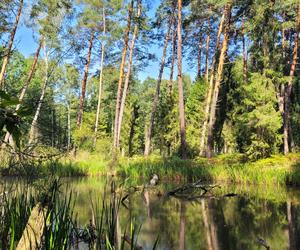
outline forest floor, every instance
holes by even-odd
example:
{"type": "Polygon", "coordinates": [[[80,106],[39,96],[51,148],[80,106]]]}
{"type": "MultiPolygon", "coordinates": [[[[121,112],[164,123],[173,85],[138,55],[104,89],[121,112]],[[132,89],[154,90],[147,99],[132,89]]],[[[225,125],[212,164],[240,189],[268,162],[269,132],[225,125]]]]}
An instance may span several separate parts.
{"type": "Polygon", "coordinates": [[[274,155],[268,158],[252,162],[246,161],[244,156],[236,154],[220,155],[211,159],[203,158],[198,158],[191,160],[183,160],[176,157],[169,158],[165,158],[158,156],[151,156],[146,158],[142,156],[127,158],[121,158],[117,161],[106,160],[96,155],[81,152],[76,159],[72,159],[66,158],[51,166],[52,172],[62,176],[66,176],[87,175],[91,176],[100,175],[115,175],[137,179],[141,178],[150,179],[154,173],[158,175],[161,180],[183,181],[185,180],[192,181],[201,179],[205,181],[217,182],[222,181],[237,183],[252,183],[273,185],[274,184],[300,185],[300,154],[290,154],[286,156],[280,155],[274,155]]]}

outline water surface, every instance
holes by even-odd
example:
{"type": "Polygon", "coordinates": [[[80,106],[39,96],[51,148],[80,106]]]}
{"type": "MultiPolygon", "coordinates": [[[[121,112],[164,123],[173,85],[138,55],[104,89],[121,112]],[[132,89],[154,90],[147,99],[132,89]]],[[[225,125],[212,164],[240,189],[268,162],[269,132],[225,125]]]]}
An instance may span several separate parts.
{"type": "MultiPolygon", "coordinates": [[[[154,243],[159,235],[159,249],[262,249],[266,249],[266,245],[273,249],[300,249],[300,190],[295,188],[288,189],[284,187],[274,186],[269,187],[249,185],[239,186],[224,184],[220,184],[220,188],[216,188],[203,198],[191,199],[170,197],[164,194],[182,184],[176,183],[162,183],[157,187],[134,192],[133,188],[126,191],[119,188],[118,192],[129,195],[125,202],[126,207],[121,204],[118,222],[118,231],[123,233],[130,223],[130,218],[134,218],[135,224],[141,226],[138,243],[145,249],[152,249],[154,243]],[[223,196],[234,193],[238,195],[231,197],[223,196]]],[[[92,217],[92,210],[91,201],[95,202],[101,200],[106,184],[111,182],[104,178],[85,178],[81,179],[67,179],[68,190],[73,190],[76,196],[75,212],[78,217],[78,223],[82,225],[87,224],[92,217]]],[[[132,186],[141,186],[142,182],[132,186]]]]}

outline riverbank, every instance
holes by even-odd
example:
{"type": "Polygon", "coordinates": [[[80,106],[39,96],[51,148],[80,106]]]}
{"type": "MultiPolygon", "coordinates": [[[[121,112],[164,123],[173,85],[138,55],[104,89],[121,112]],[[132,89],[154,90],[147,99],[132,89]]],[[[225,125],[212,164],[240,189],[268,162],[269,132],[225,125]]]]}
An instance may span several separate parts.
{"type": "Polygon", "coordinates": [[[108,160],[95,154],[91,154],[86,152],[80,152],[76,158],[67,157],[54,161],[49,161],[45,163],[33,164],[22,169],[10,170],[5,169],[1,171],[1,175],[12,176],[22,176],[45,177],[50,175],[54,175],[62,177],[87,176],[110,175],[117,175],[134,180],[142,178],[148,180],[155,173],[163,180],[181,181],[186,180],[190,181],[202,179],[204,181],[220,182],[245,183],[275,185],[300,185],[300,154],[290,154],[286,156],[280,155],[275,155],[269,158],[259,160],[255,162],[247,162],[243,156],[239,154],[225,155],[220,155],[211,159],[203,158],[199,158],[191,160],[183,160],[177,157],[167,158],[163,158],[159,156],[151,156],[146,158],[141,156],[129,158],[121,158],[117,161],[108,160]]]}
{"type": "Polygon", "coordinates": [[[149,178],[153,173],[157,173],[162,179],[168,179],[177,180],[183,179],[196,180],[201,179],[207,181],[217,182],[248,183],[274,185],[272,184],[285,185],[300,185],[300,154],[290,154],[287,156],[279,155],[275,155],[269,158],[256,161],[257,162],[245,162],[243,155],[221,155],[212,159],[200,158],[193,160],[182,160],[177,158],[165,159],[157,157],[152,157],[147,159],[143,158],[125,159],[121,161],[117,169],[118,173],[125,176],[129,176],[133,178],[142,177],[149,178]]]}

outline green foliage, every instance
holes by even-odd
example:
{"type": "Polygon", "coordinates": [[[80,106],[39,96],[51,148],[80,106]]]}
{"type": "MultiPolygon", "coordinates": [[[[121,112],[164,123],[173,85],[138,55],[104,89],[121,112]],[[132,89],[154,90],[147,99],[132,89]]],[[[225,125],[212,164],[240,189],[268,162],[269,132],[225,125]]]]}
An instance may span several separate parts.
{"type": "Polygon", "coordinates": [[[20,116],[14,110],[15,105],[19,103],[18,99],[12,97],[3,91],[0,91],[0,131],[8,131],[12,136],[15,141],[17,146],[19,147],[20,145],[21,130],[20,129],[20,116]]]}
{"type": "Polygon", "coordinates": [[[199,144],[201,133],[201,128],[204,119],[205,99],[207,89],[207,85],[204,79],[198,79],[192,86],[186,103],[187,123],[187,140],[190,148],[194,151],[193,156],[197,155],[199,152],[199,144]]]}
{"type": "MultiPolygon", "coordinates": [[[[238,147],[253,161],[262,157],[267,157],[278,150],[281,138],[279,131],[282,123],[280,114],[276,109],[277,100],[275,88],[271,79],[259,73],[252,73],[248,84],[241,84],[237,89],[237,93],[239,93],[239,98],[235,104],[232,116],[236,127],[235,131],[238,143],[238,147]]],[[[239,76],[237,74],[237,80],[239,80],[239,76]]]]}

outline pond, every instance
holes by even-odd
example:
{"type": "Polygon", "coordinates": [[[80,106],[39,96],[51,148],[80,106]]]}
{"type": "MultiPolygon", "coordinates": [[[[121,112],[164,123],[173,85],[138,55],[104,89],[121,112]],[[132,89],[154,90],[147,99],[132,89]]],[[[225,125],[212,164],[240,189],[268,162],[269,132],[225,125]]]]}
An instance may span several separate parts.
{"type": "MultiPolygon", "coordinates": [[[[134,220],[135,225],[141,226],[138,238],[138,245],[143,246],[143,249],[152,249],[154,243],[159,236],[159,249],[264,249],[300,249],[300,189],[275,186],[268,187],[249,185],[235,185],[221,184],[215,188],[204,198],[195,199],[174,197],[164,195],[169,191],[181,185],[177,183],[161,183],[157,186],[143,191],[132,191],[120,209],[117,228],[119,232],[123,232],[130,223],[130,217],[134,220]]],[[[92,201],[101,200],[104,188],[107,182],[106,178],[85,178],[81,179],[71,179],[67,181],[68,190],[72,190],[76,195],[75,211],[79,224],[84,225],[93,217],[92,208],[92,201]]]]}
{"type": "MultiPolygon", "coordinates": [[[[102,204],[103,199],[110,199],[110,194],[111,183],[115,183],[117,196],[124,198],[120,204],[117,220],[116,233],[119,239],[124,236],[124,232],[129,230],[131,224],[140,230],[138,234],[137,245],[143,247],[140,249],[152,249],[158,238],[158,249],[192,249],[209,249],[213,250],[222,249],[300,249],[300,189],[275,186],[238,185],[222,183],[215,185],[204,185],[212,188],[204,195],[199,196],[193,194],[178,196],[166,195],[173,190],[185,184],[164,182],[152,187],[144,187],[145,182],[141,180],[130,184],[130,179],[124,181],[119,179],[102,177],[87,177],[85,178],[71,178],[63,179],[62,191],[66,194],[72,193],[77,225],[82,228],[88,225],[98,215],[94,213],[96,204],[102,204]]],[[[88,245],[80,243],[79,249],[88,249],[88,245]]],[[[16,180],[5,180],[5,183],[16,183],[16,180]]]]}

